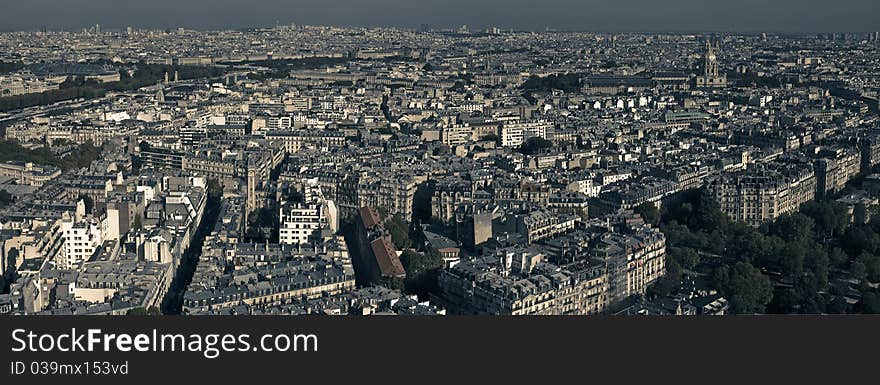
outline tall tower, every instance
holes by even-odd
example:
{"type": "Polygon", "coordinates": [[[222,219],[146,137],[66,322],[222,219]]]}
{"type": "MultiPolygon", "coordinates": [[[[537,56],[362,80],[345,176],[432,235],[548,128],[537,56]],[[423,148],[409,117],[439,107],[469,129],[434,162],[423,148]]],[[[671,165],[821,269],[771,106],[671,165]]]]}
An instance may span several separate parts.
{"type": "Polygon", "coordinates": [[[695,82],[697,88],[723,88],[727,86],[727,77],[720,72],[718,61],[717,52],[719,48],[716,42],[714,46],[708,38],[704,47],[703,59],[702,74],[696,77],[695,82]]]}
{"type": "Polygon", "coordinates": [[[704,56],[704,75],[708,77],[712,76],[717,77],[719,73],[716,50],[718,45],[714,46],[707,40],[706,45],[704,56]]]}
{"type": "Polygon", "coordinates": [[[165,102],[164,92],[163,88],[164,88],[162,84],[157,82],[157,91],[156,98],[157,104],[164,104],[165,102]]]}

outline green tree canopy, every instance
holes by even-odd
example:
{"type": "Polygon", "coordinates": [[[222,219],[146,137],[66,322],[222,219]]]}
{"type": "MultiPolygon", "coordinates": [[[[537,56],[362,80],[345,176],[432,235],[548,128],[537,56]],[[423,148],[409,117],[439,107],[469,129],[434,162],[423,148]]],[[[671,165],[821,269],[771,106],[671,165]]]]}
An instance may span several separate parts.
{"type": "Polygon", "coordinates": [[[412,294],[416,294],[421,298],[426,298],[429,292],[436,291],[437,285],[437,280],[440,270],[443,266],[442,260],[436,250],[431,249],[424,253],[418,252],[408,249],[401,254],[401,261],[407,274],[404,284],[405,292],[412,294]]]}
{"type": "Polygon", "coordinates": [[[645,202],[635,208],[634,211],[640,215],[645,222],[650,224],[655,225],[659,224],[660,218],[660,212],[657,208],[656,205],[650,202],[645,202]]]}
{"type": "Polygon", "coordinates": [[[770,279],[749,263],[738,262],[731,268],[723,266],[716,270],[715,281],[717,285],[730,300],[732,312],[739,314],[763,313],[773,294],[770,279]]]}
{"type": "Polygon", "coordinates": [[[151,307],[147,309],[140,307],[136,307],[126,312],[126,315],[139,316],[157,316],[162,315],[159,309],[155,307],[151,307]]]}
{"type": "Polygon", "coordinates": [[[408,225],[399,214],[395,214],[387,219],[384,224],[387,231],[389,231],[393,242],[396,248],[400,250],[408,248],[412,246],[412,242],[409,236],[408,225]]]}
{"type": "Polygon", "coordinates": [[[0,190],[0,208],[2,208],[12,203],[12,196],[8,191],[4,190],[0,190]]]}

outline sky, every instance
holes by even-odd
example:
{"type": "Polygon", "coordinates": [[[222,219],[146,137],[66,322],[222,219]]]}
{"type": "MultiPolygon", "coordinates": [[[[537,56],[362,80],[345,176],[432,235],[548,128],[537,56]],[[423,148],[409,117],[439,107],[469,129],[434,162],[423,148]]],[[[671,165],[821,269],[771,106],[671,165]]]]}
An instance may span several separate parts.
{"type": "Polygon", "coordinates": [[[120,29],[130,26],[138,28],[177,28],[212,29],[262,27],[292,23],[314,25],[357,26],[393,26],[415,28],[424,23],[436,28],[464,25],[477,29],[490,25],[527,30],[557,29],[602,32],[761,32],[784,33],[815,32],[880,32],[880,0],[615,0],[17,0],[0,0],[0,31],[57,29],[76,30],[99,23],[104,29],[120,29]]]}

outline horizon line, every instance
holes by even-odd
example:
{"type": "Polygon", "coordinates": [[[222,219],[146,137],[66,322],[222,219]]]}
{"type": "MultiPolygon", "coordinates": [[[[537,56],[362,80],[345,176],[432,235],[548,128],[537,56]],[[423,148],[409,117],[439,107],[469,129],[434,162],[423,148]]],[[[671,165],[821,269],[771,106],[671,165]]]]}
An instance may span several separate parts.
{"type": "MultiPolygon", "coordinates": [[[[533,29],[510,27],[503,27],[491,24],[479,26],[465,34],[485,34],[484,30],[488,28],[497,28],[504,33],[575,33],[598,34],[631,34],[635,35],[646,34],[696,35],[713,34],[748,35],[759,35],[764,34],[781,36],[790,35],[845,34],[867,34],[880,32],[869,30],[822,30],[800,31],[745,29],[741,30],[725,29],[702,30],[698,29],[656,29],[634,30],[610,30],[560,27],[546,26],[542,29],[533,29]]],[[[420,26],[386,25],[356,25],[334,24],[302,24],[292,23],[257,26],[233,26],[220,28],[210,27],[190,27],[182,25],[172,27],[150,26],[121,26],[115,25],[108,27],[106,31],[123,32],[128,28],[146,31],[170,31],[180,28],[191,31],[204,32],[230,31],[269,30],[285,26],[334,28],[349,29],[392,29],[419,32],[420,26]]],[[[6,29],[0,28],[0,33],[68,32],[73,33],[79,33],[96,26],[105,27],[98,23],[72,28],[68,27],[54,28],[48,25],[34,26],[29,29],[6,29]]],[[[432,28],[427,33],[455,32],[457,28],[465,25],[445,25],[434,27],[429,23],[432,28]]]]}

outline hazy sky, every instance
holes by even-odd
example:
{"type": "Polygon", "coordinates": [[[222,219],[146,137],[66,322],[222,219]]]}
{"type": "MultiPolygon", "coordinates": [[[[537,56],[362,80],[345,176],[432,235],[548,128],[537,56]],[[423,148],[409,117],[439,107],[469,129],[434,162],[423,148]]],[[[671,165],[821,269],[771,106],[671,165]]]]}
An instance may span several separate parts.
{"type": "Polygon", "coordinates": [[[278,22],[285,23],[358,26],[391,26],[418,27],[422,22],[438,27],[466,24],[478,28],[486,25],[533,30],[551,28],[597,31],[712,31],[775,32],[859,32],[880,31],[880,0],[601,0],[221,0],[0,0],[0,30],[34,30],[45,26],[51,29],[77,29],[99,23],[105,28],[122,28],[127,26],[172,28],[180,26],[205,29],[270,26],[278,22]]]}

